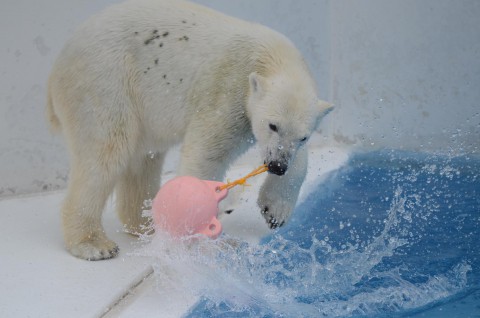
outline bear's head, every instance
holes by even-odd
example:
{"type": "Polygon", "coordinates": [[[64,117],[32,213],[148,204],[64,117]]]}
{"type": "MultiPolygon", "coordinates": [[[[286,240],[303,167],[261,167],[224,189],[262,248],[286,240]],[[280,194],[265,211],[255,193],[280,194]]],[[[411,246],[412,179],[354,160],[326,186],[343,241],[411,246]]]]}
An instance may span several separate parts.
{"type": "Polygon", "coordinates": [[[304,146],[322,118],[333,109],[332,105],[317,98],[313,82],[310,78],[302,79],[280,75],[264,77],[253,71],[249,76],[249,97],[247,103],[247,110],[251,123],[253,133],[262,151],[264,160],[268,167],[269,172],[278,175],[283,175],[287,170],[291,161],[295,156],[299,148],[304,146]]]}

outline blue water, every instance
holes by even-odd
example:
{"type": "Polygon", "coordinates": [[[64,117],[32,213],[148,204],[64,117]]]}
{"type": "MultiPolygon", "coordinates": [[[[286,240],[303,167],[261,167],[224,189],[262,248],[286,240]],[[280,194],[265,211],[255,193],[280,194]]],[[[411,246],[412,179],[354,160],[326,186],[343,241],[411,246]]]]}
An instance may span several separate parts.
{"type": "Polygon", "coordinates": [[[480,160],[464,156],[456,158],[395,151],[382,151],[354,155],[346,166],[333,173],[297,208],[290,223],[263,240],[261,246],[251,246],[241,241],[227,249],[221,238],[217,244],[222,245],[212,259],[194,261],[204,265],[210,275],[201,292],[201,301],[188,313],[187,317],[440,317],[442,313],[447,317],[480,317],[480,160]]]}

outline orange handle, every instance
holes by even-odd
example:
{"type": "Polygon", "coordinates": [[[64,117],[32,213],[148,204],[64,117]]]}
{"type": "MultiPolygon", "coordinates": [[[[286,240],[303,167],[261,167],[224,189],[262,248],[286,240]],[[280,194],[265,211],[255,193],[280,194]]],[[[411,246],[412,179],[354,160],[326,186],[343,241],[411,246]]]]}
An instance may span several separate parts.
{"type": "Polygon", "coordinates": [[[221,191],[225,189],[230,189],[237,185],[245,185],[248,178],[255,176],[264,172],[268,171],[268,168],[266,164],[264,164],[253,171],[246,176],[218,187],[217,190],[221,191]]]}

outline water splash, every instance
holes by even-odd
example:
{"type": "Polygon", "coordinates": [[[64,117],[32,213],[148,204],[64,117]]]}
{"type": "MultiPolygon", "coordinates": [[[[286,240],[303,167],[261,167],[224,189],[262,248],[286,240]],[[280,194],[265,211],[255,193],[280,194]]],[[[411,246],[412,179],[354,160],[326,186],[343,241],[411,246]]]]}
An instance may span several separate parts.
{"type": "Polygon", "coordinates": [[[314,235],[310,248],[302,248],[296,243],[279,236],[264,245],[251,245],[225,235],[215,241],[196,238],[192,240],[174,241],[166,235],[157,234],[139,255],[152,257],[159,290],[174,290],[180,293],[185,290],[204,300],[206,307],[217,316],[222,312],[244,316],[319,317],[341,317],[355,315],[368,315],[416,308],[457,293],[466,286],[466,276],[471,267],[467,264],[459,264],[446,274],[432,277],[422,284],[414,284],[402,278],[399,267],[380,273],[375,268],[384,258],[392,256],[397,248],[406,244],[406,240],[396,238],[390,235],[404,216],[406,200],[400,188],[396,190],[383,231],[363,249],[352,245],[339,250],[331,246],[325,239],[319,240],[314,235]],[[382,281],[382,286],[375,288],[362,286],[362,281],[382,281]]]}
{"type": "MultiPolygon", "coordinates": [[[[215,241],[199,239],[174,241],[159,232],[137,254],[152,258],[159,289],[181,293],[186,290],[201,300],[189,315],[194,317],[357,317],[389,315],[419,309],[457,294],[469,286],[469,276],[473,268],[467,258],[447,260],[436,254],[427,259],[421,259],[425,252],[436,247],[423,244],[426,238],[434,237],[442,242],[450,239],[451,229],[467,236],[460,236],[459,240],[474,236],[476,232],[466,228],[465,219],[479,223],[480,218],[473,220],[468,212],[452,215],[446,214],[458,204],[459,196],[449,188],[450,183],[457,187],[460,176],[466,177],[456,164],[435,162],[420,165],[402,161],[403,169],[395,169],[389,164],[387,173],[376,174],[378,164],[372,169],[362,167],[362,176],[355,179],[351,170],[338,175],[337,179],[354,182],[353,186],[358,187],[358,181],[368,175],[370,186],[375,185],[381,188],[387,184],[391,190],[384,193],[373,189],[377,195],[381,193],[378,206],[372,198],[354,200],[357,207],[354,213],[345,213],[349,210],[338,204],[331,208],[319,203],[332,214],[338,213],[341,219],[313,219],[317,224],[312,223],[312,212],[299,218],[260,245],[252,245],[225,234],[215,241]],[[367,215],[355,217],[363,203],[367,215]],[[402,255],[416,258],[415,262],[406,260],[402,255]],[[417,242],[421,247],[413,247],[417,242]]],[[[345,195],[348,184],[342,183],[340,192],[345,195]]],[[[476,176],[471,175],[470,181],[478,183],[476,176]]],[[[339,197],[341,203],[351,198],[339,197]]],[[[352,164],[349,169],[359,168],[352,164]]]]}

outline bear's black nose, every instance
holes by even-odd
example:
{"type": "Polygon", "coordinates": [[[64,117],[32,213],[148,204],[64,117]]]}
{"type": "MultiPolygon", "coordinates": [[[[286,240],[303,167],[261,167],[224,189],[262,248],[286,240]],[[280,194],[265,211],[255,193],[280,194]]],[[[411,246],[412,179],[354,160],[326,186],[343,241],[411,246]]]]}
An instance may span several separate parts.
{"type": "Polygon", "coordinates": [[[288,165],[284,163],[277,161],[270,161],[268,165],[268,172],[281,176],[282,175],[284,175],[288,168],[288,165]]]}

